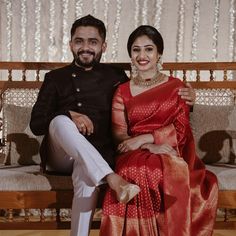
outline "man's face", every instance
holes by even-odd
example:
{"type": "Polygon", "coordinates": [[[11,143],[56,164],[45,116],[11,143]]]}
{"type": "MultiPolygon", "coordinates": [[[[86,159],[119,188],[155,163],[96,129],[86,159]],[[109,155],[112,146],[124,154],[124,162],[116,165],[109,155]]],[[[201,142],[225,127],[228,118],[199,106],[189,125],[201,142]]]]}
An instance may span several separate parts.
{"type": "Polygon", "coordinates": [[[90,69],[92,68],[94,64],[100,61],[102,54],[106,49],[106,44],[101,37],[99,33],[97,28],[90,26],[81,26],[76,29],[76,30],[70,42],[70,47],[74,57],[76,64],[89,70],[90,69]]]}

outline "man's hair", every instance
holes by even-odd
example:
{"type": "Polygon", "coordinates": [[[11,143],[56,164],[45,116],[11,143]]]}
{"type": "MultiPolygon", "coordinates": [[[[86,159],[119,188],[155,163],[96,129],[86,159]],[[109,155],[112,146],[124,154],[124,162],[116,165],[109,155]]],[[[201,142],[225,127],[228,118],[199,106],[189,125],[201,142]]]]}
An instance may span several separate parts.
{"type": "Polygon", "coordinates": [[[105,41],[106,35],[106,29],[104,23],[100,20],[96,18],[91,15],[86,15],[88,16],[85,16],[76,20],[73,24],[71,30],[71,38],[72,38],[77,28],[81,26],[90,26],[94,27],[98,30],[99,34],[104,41],[105,41]]]}
{"type": "Polygon", "coordinates": [[[158,53],[162,55],[163,53],[164,48],[164,44],[163,39],[161,35],[157,29],[149,25],[141,25],[133,31],[130,35],[128,39],[127,45],[127,49],[130,57],[131,57],[131,48],[134,42],[137,38],[142,36],[146,36],[153,41],[154,44],[156,45],[158,53]]]}

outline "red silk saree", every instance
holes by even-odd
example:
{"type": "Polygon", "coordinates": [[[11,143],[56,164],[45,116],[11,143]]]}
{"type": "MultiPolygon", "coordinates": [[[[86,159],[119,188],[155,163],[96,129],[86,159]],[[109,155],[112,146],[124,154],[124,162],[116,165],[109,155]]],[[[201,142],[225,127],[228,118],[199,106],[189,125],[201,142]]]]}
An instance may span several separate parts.
{"type": "Polygon", "coordinates": [[[178,95],[179,88],[185,86],[180,80],[170,77],[168,81],[136,96],[132,96],[129,83],[122,84],[117,90],[113,98],[112,119],[114,132],[126,132],[131,136],[135,136],[147,133],[152,133],[156,144],[160,144],[167,143],[177,150],[178,156],[172,156],[164,154],[154,154],[144,149],[139,149],[121,154],[117,157],[115,171],[129,182],[137,184],[141,188],[141,192],[127,204],[119,203],[116,199],[115,195],[109,188],[105,196],[100,234],[103,236],[208,236],[212,235],[216,212],[218,192],[217,181],[215,176],[205,169],[203,162],[196,156],[194,142],[189,121],[189,108],[185,103],[178,95]]]}

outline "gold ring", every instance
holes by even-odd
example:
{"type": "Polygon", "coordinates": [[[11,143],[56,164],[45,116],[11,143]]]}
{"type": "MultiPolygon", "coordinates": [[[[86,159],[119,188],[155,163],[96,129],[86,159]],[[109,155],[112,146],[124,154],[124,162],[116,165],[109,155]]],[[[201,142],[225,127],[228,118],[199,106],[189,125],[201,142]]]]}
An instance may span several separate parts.
{"type": "Polygon", "coordinates": [[[83,123],[81,123],[80,126],[83,127],[86,125],[83,123]]]}

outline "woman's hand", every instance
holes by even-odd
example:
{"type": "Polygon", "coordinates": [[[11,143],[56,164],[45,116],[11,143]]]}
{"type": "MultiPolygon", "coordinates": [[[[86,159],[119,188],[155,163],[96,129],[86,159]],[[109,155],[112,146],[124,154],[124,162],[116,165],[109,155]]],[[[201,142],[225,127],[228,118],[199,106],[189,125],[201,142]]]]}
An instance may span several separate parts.
{"type": "Polygon", "coordinates": [[[150,144],[154,142],[154,139],[152,134],[145,134],[141,135],[127,139],[121,142],[118,146],[117,150],[121,153],[127,152],[128,151],[132,151],[137,149],[141,147],[142,145],[150,143],[150,144]]]}
{"type": "Polygon", "coordinates": [[[151,153],[158,154],[166,154],[171,155],[178,156],[178,155],[175,149],[169,145],[167,144],[163,144],[159,145],[155,144],[152,144],[148,143],[150,144],[145,144],[140,148],[144,149],[148,149],[151,153]]]}

